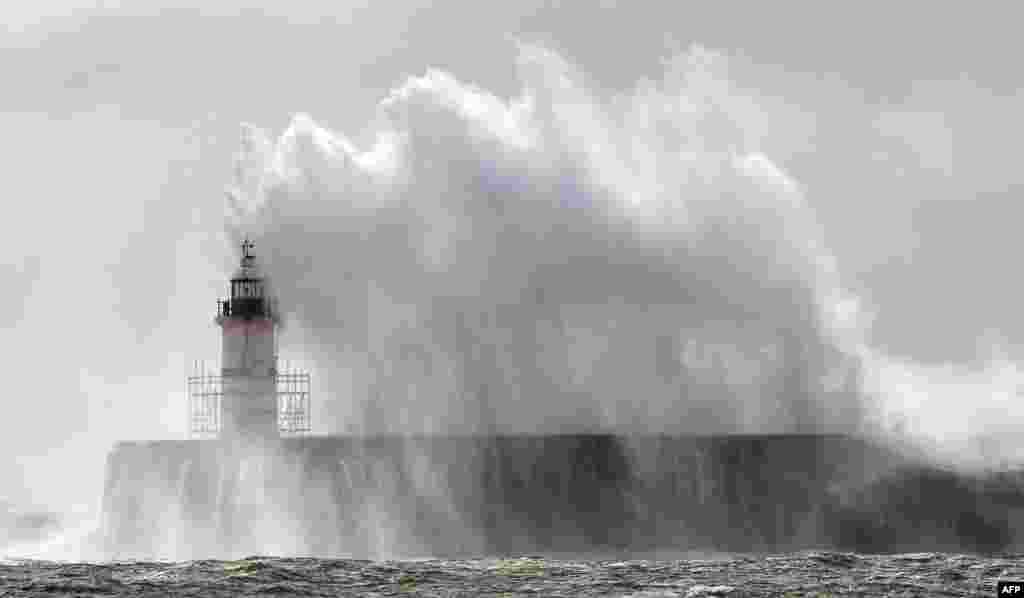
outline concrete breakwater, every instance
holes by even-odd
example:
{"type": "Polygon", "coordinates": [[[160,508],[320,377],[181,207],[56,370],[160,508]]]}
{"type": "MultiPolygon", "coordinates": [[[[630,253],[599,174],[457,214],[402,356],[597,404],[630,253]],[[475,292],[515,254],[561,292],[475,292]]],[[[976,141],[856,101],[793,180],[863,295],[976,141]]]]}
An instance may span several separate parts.
{"type": "Polygon", "coordinates": [[[476,437],[312,437],[283,439],[267,451],[239,451],[215,440],[120,442],[108,457],[103,508],[103,544],[107,558],[175,559],[228,558],[257,554],[375,558],[526,553],[588,553],[654,550],[778,551],[827,547],[868,552],[935,550],[994,552],[1017,547],[1024,518],[1024,474],[960,475],[866,440],[836,435],[794,435],[693,437],[582,435],[476,437]]]}

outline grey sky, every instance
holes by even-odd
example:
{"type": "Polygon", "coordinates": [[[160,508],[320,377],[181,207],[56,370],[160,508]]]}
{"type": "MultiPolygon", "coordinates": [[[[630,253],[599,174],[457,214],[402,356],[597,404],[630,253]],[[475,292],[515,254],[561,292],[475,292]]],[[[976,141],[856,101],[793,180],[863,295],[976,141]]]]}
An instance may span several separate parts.
{"type": "Polygon", "coordinates": [[[825,228],[825,241],[837,257],[842,279],[876,314],[872,341],[892,353],[922,362],[974,361],[981,338],[1002,337],[1012,353],[1024,342],[1024,319],[1019,317],[1021,239],[1017,142],[1024,127],[1020,111],[1022,45],[1014,3],[902,3],[514,2],[327,2],[258,8],[230,2],[181,8],[182,3],[54,2],[5,4],[0,10],[0,64],[5,86],[0,98],[5,217],[0,222],[0,269],[4,276],[2,361],[8,383],[8,416],[0,420],[0,479],[20,481],[0,493],[39,501],[94,500],[99,466],[83,465],[81,479],[54,473],[70,457],[100,459],[111,438],[167,436],[187,360],[217,357],[217,334],[210,321],[229,261],[221,242],[222,195],[243,121],[279,130],[299,111],[358,140],[380,100],[405,78],[435,66],[505,97],[516,93],[513,38],[547,44],[584,71],[597,91],[612,94],[661,73],[661,61],[695,43],[725,54],[734,85],[754,91],[772,118],[761,119],[756,143],[799,182],[825,228]]]}

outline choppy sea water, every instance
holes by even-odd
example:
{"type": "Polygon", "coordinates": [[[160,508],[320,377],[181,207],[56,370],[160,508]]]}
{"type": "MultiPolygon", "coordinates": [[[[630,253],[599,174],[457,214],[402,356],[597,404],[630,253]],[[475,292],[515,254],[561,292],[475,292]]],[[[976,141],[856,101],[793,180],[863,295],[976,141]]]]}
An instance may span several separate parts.
{"type": "Polygon", "coordinates": [[[1024,555],[979,556],[939,553],[880,555],[807,551],[769,555],[679,554],[643,555],[653,558],[575,558],[534,555],[476,558],[370,561],[329,559],[252,557],[234,561],[136,562],[82,563],[11,559],[0,561],[0,595],[7,597],[67,595],[84,596],[425,596],[436,597],[477,596],[509,598],[523,596],[741,597],[854,596],[994,596],[997,579],[1024,579],[1024,555]]]}

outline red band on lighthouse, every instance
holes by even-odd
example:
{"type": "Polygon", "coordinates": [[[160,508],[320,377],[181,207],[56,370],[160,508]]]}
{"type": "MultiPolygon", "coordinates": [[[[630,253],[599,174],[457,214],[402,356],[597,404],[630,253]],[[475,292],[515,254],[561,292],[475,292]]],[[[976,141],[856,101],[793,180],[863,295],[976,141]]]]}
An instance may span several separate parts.
{"type": "Polygon", "coordinates": [[[224,333],[234,335],[255,335],[270,334],[273,330],[273,321],[264,318],[251,320],[237,319],[229,319],[223,321],[222,328],[224,333]]]}

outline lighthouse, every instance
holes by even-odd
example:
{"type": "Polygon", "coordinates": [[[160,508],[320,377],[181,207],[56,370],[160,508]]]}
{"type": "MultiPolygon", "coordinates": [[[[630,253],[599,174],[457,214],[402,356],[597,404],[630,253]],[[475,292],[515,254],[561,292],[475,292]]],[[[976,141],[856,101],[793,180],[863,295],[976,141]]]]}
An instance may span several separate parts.
{"type": "Polygon", "coordinates": [[[268,292],[266,280],[251,253],[254,244],[247,239],[242,244],[241,262],[230,282],[230,297],[220,301],[216,321],[222,331],[222,347],[221,370],[223,394],[222,403],[222,437],[247,441],[265,441],[278,436],[276,379],[277,371],[276,327],[279,321],[274,304],[268,292]]]}
{"type": "Polygon", "coordinates": [[[240,263],[230,280],[228,298],[218,300],[215,321],[221,330],[221,364],[219,376],[208,374],[205,366],[197,365],[196,370],[188,379],[190,406],[190,430],[194,436],[214,436],[234,443],[251,444],[265,444],[285,434],[300,434],[309,431],[309,373],[292,370],[283,372],[278,369],[277,338],[281,321],[268,282],[252,252],[254,245],[248,238],[242,242],[240,263]]]}

